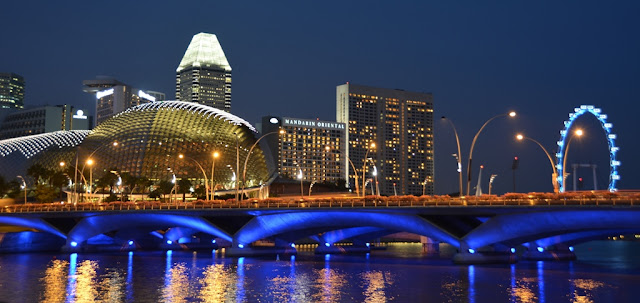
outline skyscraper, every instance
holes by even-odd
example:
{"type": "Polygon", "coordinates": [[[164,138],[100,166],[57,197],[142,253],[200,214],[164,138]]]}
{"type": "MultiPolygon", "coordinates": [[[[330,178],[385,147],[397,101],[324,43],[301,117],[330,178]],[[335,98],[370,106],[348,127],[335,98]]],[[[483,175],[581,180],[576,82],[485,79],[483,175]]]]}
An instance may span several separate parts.
{"type": "Polygon", "coordinates": [[[158,101],[157,97],[164,98],[164,93],[144,91],[130,86],[115,79],[103,77],[99,77],[94,80],[87,80],[83,81],[84,91],[90,93],[95,94],[96,98],[96,111],[95,109],[96,125],[97,125],[109,118],[131,107],[146,103],[158,101]]]}
{"type": "Polygon", "coordinates": [[[23,77],[14,73],[0,73],[0,108],[15,108],[20,109],[24,108],[24,96],[25,82],[23,77]]]}
{"type": "MultiPolygon", "coordinates": [[[[433,162],[433,109],[432,94],[364,86],[347,83],[337,87],[337,122],[348,124],[347,139],[348,143],[347,158],[353,162],[358,174],[359,187],[362,187],[363,166],[365,179],[375,179],[373,172],[377,171],[380,193],[384,195],[405,194],[433,194],[434,169],[433,162]]],[[[349,185],[354,186],[354,172],[349,168],[349,185]]]]}
{"type": "Polygon", "coordinates": [[[193,37],[176,71],[176,99],[182,101],[194,102],[211,106],[215,108],[229,112],[231,109],[231,68],[215,34],[199,33],[193,37]]]}

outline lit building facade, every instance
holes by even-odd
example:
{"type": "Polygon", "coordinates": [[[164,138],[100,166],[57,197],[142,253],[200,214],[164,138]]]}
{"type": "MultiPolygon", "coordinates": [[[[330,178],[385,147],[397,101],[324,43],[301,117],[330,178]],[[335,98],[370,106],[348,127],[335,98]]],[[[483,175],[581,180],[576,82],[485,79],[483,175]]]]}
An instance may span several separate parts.
{"type": "Polygon", "coordinates": [[[272,157],[279,174],[284,177],[288,177],[297,180],[301,169],[303,180],[308,182],[331,183],[337,185],[347,180],[345,151],[346,145],[345,134],[346,126],[342,123],[284,117],[264,116],[262,120],[262,135],[270,134],[262,140],[266,140],[272,157]]]}
{"type": "MultiPolygon", "coordinates": [[[[84,140],[80,146],[79,155],[80,159],[85,159],[91,154],[94,161],[94,174],[99,178],[114,169],[139,177],[144,177],[154,180],[169,180],[173,173],[178,178],[186,178],[204,184],[205,179],[210,180],[212,170],[217,190],[233,189],[236,183],[242,181],[242,174],[236,172],[244,172],[244,162],[251,147],[256,141],[257,131],[247,121],[223,111],[206,106],[189,102],[170,101],[148,103],[130,108],[98,125],[84,140]],[[213,153],[219,154],[214,164],[213,153]]],[[[267,183],[273,174],[269,171],[263,151],[258,147],[253,150],[246,169],[246,188],[257,187],[267,183]]]]}
{"type": "Polygon", "coordinates": [[[97,125],[117,114],[131,107],[155,101],[155,98],[141,90],[125,85],[119,85],[96,93],[96,125],[97,125]]]}
{"type": "Polygon", "coordinates": [[[17,74],[13,73],[0,73],[0,109],[6,109],[11,108],[22,109],[24,105],[25,81],[23,77],[17,74]]]}
{"type": "Polygon", "coordinates": [[[228,112],[231,110],[231,68],[215,34],[199,33],[193,37],[176,71],[176,99],[182,101],[199,103],[213,107],[228,112]]]}
{"type": "MultiPolygon", "coordinates": [[[[433,102],[432,94],[380,88],[358,85],[348,83],[337,87],[337,121],[348,125],[346,136],[348,142],[347,157],[352,161],[358,172],[359,187],[362,187],[362,170],[364,165],[365,179],[374,179],[373,172],[375,167],[379,184],[379,192],[383,195],[406,194],[421,195],[422,193],[433,194],[434,185],[433,114],[433,102]]],[[[348,166],[350,186],[354,187],[355,177],[353,171],[348,166]]]]}
{"type": "Polygon", "coordinates": [[[9,114],[4,118],[0,132],[0,139],[5,139],[19,137],[65,130],[89,130],[92,124],[92,117],[85,114],[85,111],[75,109],[69,105],[61,105],[57,106],[44,106],[35,108],[20,110],[9,114]]]}

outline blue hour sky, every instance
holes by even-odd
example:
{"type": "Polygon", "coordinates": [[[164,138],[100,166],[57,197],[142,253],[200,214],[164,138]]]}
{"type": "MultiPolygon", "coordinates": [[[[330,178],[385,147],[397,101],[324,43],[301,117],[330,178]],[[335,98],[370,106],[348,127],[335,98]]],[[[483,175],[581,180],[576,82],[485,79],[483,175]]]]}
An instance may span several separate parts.
{"type": "MultiPolygon", "coordinates": [[[[516,191],[551,191],[551,166],[543,151],[532,142],[516,143],[513,137],[519,130],[542,143],[552,155],[556,152],[559,133],[573,108],[585,104],[595,105],[603,110],[618,137],[621,182],[618,187],[625,189],[640,188],[640,167],[637,113],[640,107],[640,1],[323,1],[315,3],[300,1],[11,1],[3,4],[0,13],[3,34],[0,44],[0,71],[22,74],[27,82],[25,104],[32,105],[68,103],[94,111],[94,98],[82,92],[82,80],[108,75],[139,88],[164,92],[170,100],[175,97],[175,70],[193,35],[201,31],[216,34],[233,69],[232,113],[254,123],[267,114],[335,121],[335,87],[348,81],[359,84],[433,93],[435,113],[436,191],[441,194],[457,191],[456,163],[451,154],[457,151],[451,127],[439,118],[446,115],[453,121],[460,135],[465,164],[474,134],[487,119],[510,110],[518,111],[517,119],[500,118],[488,125],[479,138],[474,151],[474,186],[480,164],[485,165],[482,190],[486,193],[489,174],[498,174],[492,190],[498,194],[513,190],[512,158],[518,155],[521,164],[515,172],[516,191]]],[[[586,117],[576,121],[586,132],[585,138],[572,142],[569,163],[595,164],[598,188],[606,188],[608,181],[608,156],[605,135],[595,119],[586,117]]],[[[585,181],[585,189],[593,189],[592,170],[584,168],[577,172],[585,181]]]]}

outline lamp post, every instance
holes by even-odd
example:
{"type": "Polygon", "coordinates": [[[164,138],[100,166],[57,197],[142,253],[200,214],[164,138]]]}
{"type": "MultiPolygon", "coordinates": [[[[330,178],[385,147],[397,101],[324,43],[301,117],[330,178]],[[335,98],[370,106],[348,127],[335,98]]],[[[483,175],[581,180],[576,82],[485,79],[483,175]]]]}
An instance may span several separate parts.
{"type": "Polygon", "coordinates": [[[365,156],[363,159],[362,176],[362,186],[363,198],[365,195],[365,175],[366,165],[368,154],[369,153],[371,149],[376,147],[375,143],[372,142],[367,149],[365,156]]]}
{"type": "Polygon", "coordinates": [[[26,206],[27,200],[27,188],[25,180],[21,175],[19,175],[16,177],[21,179],[23,184],[22,183],[22,187],[24,190],[25,195],[24,196],[24,203],[26,206]]]}
{"type": "Polygon", "coordinates": [[[90,171],[89,187],[90,199],[92,198],[91,196],[93,192],[92,181],[92,173],[94,161],[92,159],[88,159],[86,162],[87,165],[89,165],[90,171]]]}
{"type": "Polygon", "coordinates": [[[116,185],[120,191],[120,192],[121,196],[120,200],[123,202],[123,193],[120,189],[120,187],[122,184],[122,179],[120,175],[117,171],[113,170],[109,172],[115,174],[118,178],[116,185]]]}
{"type": "Polygon", "coordinates": [[[469,195],[470,191],[470,186],[472,170],[472,156],[474,147],[476,142],[479,135],[486,126],[492,121],[497,118],[507,116],[511,117],[515,117],[517,113],[513,111],[508,113],[498,115],[491,118],[485,122],[476,134],[473,139],[470,150],[467,171],[467,195],[469,195]]]}
{"type": "Polygon", "coordinates": [[[303,175],[302,170],[298,163],[296,162],[293,163],[297,166],[297,167],[299,171],[298,176],[299,181],[300,179],[301,193],[301,199],[303,199],[304,198],[303,193],[303,175]]]}
{"type": "MultiPolygon", "coordinates": [[[[239,167],[239,148],[238,133],[236,132],[232,133],[235,135],[236,141],[236,171],[240,172],[239,167]]],[[[235,201],[238,202],[239,200],[239,185],[237,181],[235,183],[235,201]]]]}
{"type": "Polygon", "coordinates": [[[205,183],[205,197],[209,198],[209,184],[208,179],[206,175],[206,173],[204,169],[200,164],[200,163],[193,158],[185,156],[186,155],[180,154],[179,153],[178,158],[181,159],[187,158],[193,161],[201,170],[202,171],[205,183]]]}
{"type": "MultiPolygon", "coordinates": [[[[377,174],[377,168],[373,159],[373,158],[370,157],[366,159],[370,161],[371,161],[373,166],[373,170],[372,175],[374,176],[375,182],[375,186],[376,190],[371,192],[374,195],[379,196],[379,190],[377,174]]],[[[373,183],[372,184],[373,186],[373,183]]]]}
{"type": "Polygon", "coordinates": [[[347,157],[347,159],[351,166],[354,172],[355,186],[356,190],[356,194],[359,198],[359,195],[360,197],[359,190],[358,173],[355,167],[355,166],[351,160],[347,157]]]}
{"type": "Polygon", "coordinates": [[[316,180],[312,181],[309,187],[309,192],[308,194],[310,198],[311,194],[311,193],[313,185],[317,182],[315,181],[316,180]]]}
{"type": "Polygon", "coordinates": [[[234,168],[233,170],[233,166],[229,165],[226,166],[231,170],[232,174],[232,177],[231,180],[233,184],[234,182],[233,186],[235,187],[236,178],[236,174],[234,168]]]}
{"type": "MultiPolygon", "coordinates": [[[[461,156],[462,158],[460,143],[458,134],[456,129],[455,126],[452,121],[444,116],[442,116],[441,120],[446,120],[450,124],[454,131],[455,139],[456,137],[457,149],[457,154],[454,154],[456,158],[457,164],[458,169],[457,169],[459,177],[459,196],[461,197],[464,195],[463,190],[462,171],[461,156]]],[[[423,196],[424,194],[424,189],[423,191],[423,196]]]]}
{"type": "Polygon", "coordinates": [[[284,134],[285,132],[282,128],[278,131],[270,132],[263,135],[251,146],[245,159],[243,170],[243,176],[242,174],[243,179],[243,183],[242,190],[243,193],[242,200],[244,196],[244,191],[246,187],[246,172],[248,161],[251,155],[253,150],[262,139],[269,135],[274,134],[284,134]]]}
{"type": "Polygon", "coordinates": [[[559,186],[557,178],[558,176],[557,169],[553,160],[551,156],[541,143],[531,138],[525,136],[521,134],[517,134],[516,139],[520,141],[524,140],[525,139],[529,140],[535,143],[544,151],[550,162],[552,169],[552,184],[554,193],[558,193],[559,191],[559,186]]]}
{"type": "MultiPolygon", "coordinates": [[[[574,133],[569,139],[565,148],[565,151],[563,157],[563,163],[561,168],[562,174],[562,186],[561,191],[564,192],[566,191],[566,187],[565,184],[566,178],[568,175],[565,168],[566,166],[566,161],[568,154],[570,145],[574,137],[581,137],[584,133],[582,129],[577,129],[574,133]]],[[[574,190],[575,192],[575,187],[574,190]]]]}
{"type": "MultiPolygon", "coordinates": [[[[77,202],[77,179],[79,155],[78,155],[80,147],[79,146],[76,150],[76,155],[75,164],[76,170],[74,174],[74,196],[76,200],[75,202],[77,202]]],[[[92,152],[91,152],[87,158],[89,159],[98,151],[104,147],[110,145],[102,145],[97,148],[92,152]]],[[[120,144],[116,141],[114,141],[111,145],[111,146],[116,147],[120,144]]],[[[85,166],[84,163],[82,169],[80,172],[84,180],[84,174],[83,176],[85,166]]]]}
{"type": "Polygon", "coordinates": [[[212,155],[213,160],[212,158],[211,178],[211,200],[213,201],[215,198],[215,183],[214,178],[215,160],[219,157],[219,153],[215,151],[214,151],[212,155]]]}
{"type": "Polygon", "coordinates": [[[490,176],[489,185],[488,195],[491,195],[492,185],[495,178],[496,176],[497,178],[497,174],[493,174],[490,176]]]}

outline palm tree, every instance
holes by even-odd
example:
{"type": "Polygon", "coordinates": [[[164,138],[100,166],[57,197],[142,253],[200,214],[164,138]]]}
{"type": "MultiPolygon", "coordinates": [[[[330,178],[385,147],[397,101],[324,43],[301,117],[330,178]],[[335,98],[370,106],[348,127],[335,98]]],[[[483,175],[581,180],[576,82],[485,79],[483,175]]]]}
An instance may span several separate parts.
{"type": "Polygon", "coordinates": [[[183,178],[178,181],[178,193],[181,193],[182,195],[182,200],[184,203],[186,193],[190,192],[191,186],[192,185],[191,181],[186,178],[183,178]]]}

